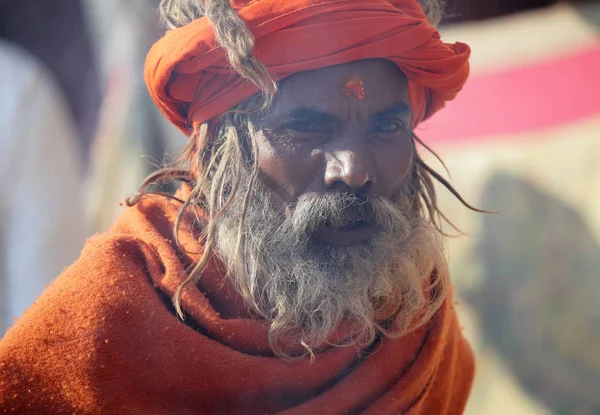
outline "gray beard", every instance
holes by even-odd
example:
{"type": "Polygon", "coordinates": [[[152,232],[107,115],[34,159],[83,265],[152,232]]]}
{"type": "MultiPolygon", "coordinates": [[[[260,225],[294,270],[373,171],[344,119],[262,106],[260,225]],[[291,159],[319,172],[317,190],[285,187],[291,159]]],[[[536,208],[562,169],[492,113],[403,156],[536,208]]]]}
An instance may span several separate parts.
{"type": "Polygon", "coordinates": [[[359,343],[362,347],[372,342],[379,332],[393,337],[405,333],[416,316],[427,304],[426,287],[431,273],[442,260],[441,243],[429,223],[416,213],[403,211],[398,205],[378,196],[369,196],[359,201],[354,195],[338,193],[323,195],[302,195],[287,216],[273,206],[269,190],[261,183],[256,183],[253,188],[242,227],[242,233],[238,250],[238,231],[242,218],[244,189],[239,190],[227,210],[217,221],[217,253],[228,267],[230,277],[251,309],[270,322],[270,342],[277,354],[284,354],[280,346],[291,343],[301,343],[309,353],[328,344],[328,337],[344,322],[352,325],[352,344],[359,343]],[[327,224],[340,227],[348,224],[348,209],[363,209],[362,215],[367,216],[375,225],[376,231],[368,243],[356,246],[337,246],[320,243],[313,239],[314,232],[327,224]]]}

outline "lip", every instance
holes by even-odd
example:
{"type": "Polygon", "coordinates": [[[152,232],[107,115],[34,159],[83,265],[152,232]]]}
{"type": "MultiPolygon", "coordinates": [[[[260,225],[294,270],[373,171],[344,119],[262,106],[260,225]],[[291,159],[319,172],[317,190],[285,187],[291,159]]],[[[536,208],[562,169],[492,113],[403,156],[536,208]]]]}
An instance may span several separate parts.
{"type": "Polygon", "coordinates": [[[347,226],[342,228],[336,229],[326,227],[318,229],[314,234],[315,239],[323,243],[340,246],[353,246],[363,244],[369,241],[369,239],[373,236],[374,228],[372,225],[362,225],[358,227],[347,226]]]}

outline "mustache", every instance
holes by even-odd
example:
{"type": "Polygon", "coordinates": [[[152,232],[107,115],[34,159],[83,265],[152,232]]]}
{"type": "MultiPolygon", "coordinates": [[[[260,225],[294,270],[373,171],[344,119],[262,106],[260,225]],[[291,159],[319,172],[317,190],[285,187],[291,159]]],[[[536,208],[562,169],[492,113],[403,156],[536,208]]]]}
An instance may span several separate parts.
{"type": "Polygon", "coordinates": [[[391,227],[402,212],[397,205],[380,196],[372,194],[361,194],[334,192],[321,195],[315,194],[303,194],[294,205],[290,220],[292,229],[296,232],[311,234],[321,228],[327,227],[336,229],[351,225],[368,225],[383,228],[391,227]]]}

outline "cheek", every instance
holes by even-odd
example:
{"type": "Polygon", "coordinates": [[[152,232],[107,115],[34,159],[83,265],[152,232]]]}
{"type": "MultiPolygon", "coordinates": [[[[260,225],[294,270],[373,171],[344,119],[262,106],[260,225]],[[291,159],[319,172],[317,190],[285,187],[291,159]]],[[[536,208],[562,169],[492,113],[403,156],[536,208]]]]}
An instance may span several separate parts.
{"type": "Polygon", "coordinates": [[[378,148],[376,157],[380,175],[387,193],[391,195],[405,183],[411,170],[412,165],[414,158],[414,149],[411,138],[407,138],[378,148]]]}
{"type": "Polygon", "coordinates": [[[296,201],[296,199],[310,187],[315,178],[318,167],[318,159],[310,150],[297,146],[272,143],[261,134],[256,140],[258,151],[257,161],[259,169],[259,179],[271,190],[274,203],[279,206],[285,206],[296,201]]]}

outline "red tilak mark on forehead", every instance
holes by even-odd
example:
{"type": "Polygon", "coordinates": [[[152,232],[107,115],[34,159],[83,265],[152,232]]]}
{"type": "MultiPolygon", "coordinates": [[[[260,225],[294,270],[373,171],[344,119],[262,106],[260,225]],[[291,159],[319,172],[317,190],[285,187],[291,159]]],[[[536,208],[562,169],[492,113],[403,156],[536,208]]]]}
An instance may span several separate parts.
{"type": "Polygon", "coordinates": [[[346,95],[350,98],[354,99],[361,100],[365,99],[366,95],[366,90],[365,92],[364,84],[362,80],[358,78],[351,78],[346,84],[344,88],[346,95]]]}

